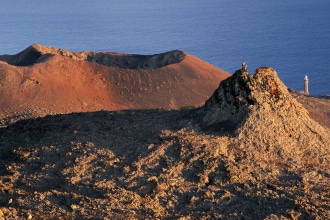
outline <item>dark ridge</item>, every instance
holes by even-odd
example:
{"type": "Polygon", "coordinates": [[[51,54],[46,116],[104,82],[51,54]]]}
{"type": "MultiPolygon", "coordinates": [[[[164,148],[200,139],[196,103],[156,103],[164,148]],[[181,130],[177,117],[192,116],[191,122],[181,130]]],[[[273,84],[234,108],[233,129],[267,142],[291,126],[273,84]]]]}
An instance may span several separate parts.
{"type": "Polygon", "coordinates": [[[0,56],[0,60],[7,62],[9,64],[17,66],[26,66],[33,65],[43,54],[39,51],[32,45],[23,51],[15,55],[2,55],[0,56]]]}
{"type": "Polygon", "coordinates": [[[178,50],[175,50],[167,52],[153,55],[119,54],[111,53],[91,53],[87,56],[86,60],[88,61],[97,63],[103,65],[121,68],[128,69],[148,70],[160,68],[169,65],[181,62],[184,58],[185,54],[183,51],[178,50]]]}
{"type": "Polygon", "coordinates": [[[11,65],[20,66],[27,66],[32,65],[39,62],[42,62],[50,56],[53,55],[59,55],[70,58],[78,60],[84,60],[102,65],[121,68],[126,69],[149,70],[160,68],[169,65],[181,62],[184,58],[186,54],[182,51],[178,50],[175,50],[163,53],[151,55],[145,55],[127,54],[108,52],[73,52],[66,50],[58,48],[53,48],[42,46],[43,45],[34,44],[29,47],[21,52],[15,55],[0,55],[0,61],[4,61],[11,65]]]}

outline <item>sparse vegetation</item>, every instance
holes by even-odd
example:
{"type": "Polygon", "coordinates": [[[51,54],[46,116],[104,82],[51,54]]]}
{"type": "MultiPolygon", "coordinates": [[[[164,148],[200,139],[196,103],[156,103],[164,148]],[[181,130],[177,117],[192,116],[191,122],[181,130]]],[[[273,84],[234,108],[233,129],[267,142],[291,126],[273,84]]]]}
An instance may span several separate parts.
{"type": "Polygon", "coordinates": [[[119,111],[121,110],[115,112],[117,116],[118,115],[121,116],[127,114],[123,111],[119,111]]]}
{"type": "Polygon", "coordinates": [[[190,105],[186,105],[179,108],[180,111],[185,110],[197,108],[195,107],[190,105]]]}

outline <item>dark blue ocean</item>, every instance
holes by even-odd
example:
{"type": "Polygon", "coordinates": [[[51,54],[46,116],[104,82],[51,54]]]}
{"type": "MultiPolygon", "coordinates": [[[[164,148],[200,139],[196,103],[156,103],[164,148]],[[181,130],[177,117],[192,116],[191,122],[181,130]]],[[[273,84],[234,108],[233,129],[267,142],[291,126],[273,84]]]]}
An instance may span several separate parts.
{"type": "Polygon", "coordinates": [[[289,87],[299,91],[303,90],[303,79],[306,74],[309,78],[311,95],[321,95],[330,94],[330,0],[248,0],[162,0],[58,0],[54,1],[40,0],[7,0],[0,3],[0,54],[16,54],[32,44],[37,43],[47,46],[58,47],[74,51],[113,51],[137,54],[152,54],[164,52],[175,49],[183,50],[231,73],[240,68],[243,60],[247,62],[249,71],[253,73],[258,66],[269,66],[275,69],[284,83],[289,87]]]}

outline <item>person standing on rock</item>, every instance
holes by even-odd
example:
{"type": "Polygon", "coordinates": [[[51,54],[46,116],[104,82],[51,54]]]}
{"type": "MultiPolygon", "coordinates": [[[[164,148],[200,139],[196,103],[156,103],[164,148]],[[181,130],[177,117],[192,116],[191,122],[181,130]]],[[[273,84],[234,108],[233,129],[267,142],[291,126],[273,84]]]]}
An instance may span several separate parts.
{"type": "Polygon", "coordinates": [[[247,65],[245,61],[243,61],[242,64],[242,70],[243,72],[247,72],[247,65]]]}

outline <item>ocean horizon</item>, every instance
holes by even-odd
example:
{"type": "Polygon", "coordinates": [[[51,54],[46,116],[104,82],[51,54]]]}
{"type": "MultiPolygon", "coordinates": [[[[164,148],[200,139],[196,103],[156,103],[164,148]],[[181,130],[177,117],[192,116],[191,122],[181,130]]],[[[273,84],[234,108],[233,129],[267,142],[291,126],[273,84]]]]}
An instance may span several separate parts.
{"type": "Polygon", "coordinates": [[[177,49],[182,50],[231,73],[240,68],[243,60],[247,62],[249,72],[253,74],[257,67],[268,66],[276,70],[280,78],[289,88],[299,91],[303,91],[304,77],[308,75],[310,95],[330,95],[330,74],[327,67],[330,63],[330,2],[326,0],[309,1],[305,0],[277,1],[273,0],[267,1],[253,0],[249,1],[229,0],[222,1],[212,0],[204,2],[195,0],[169,1],[153,1],[149,0],[133,1],[102,0],[94,1],[86,1],[82,0],[70,1],[60,0],[51,2],[40,0],[32,0],[28,2],[20,0],[2,2],[0,10],[0,24],[2,28],[0,35],[0,54],[15,54],[36,43],[48,46],[61,48],[77,52],[84,51],[103,51],[133,54],[155,54],[177,49]]]}

